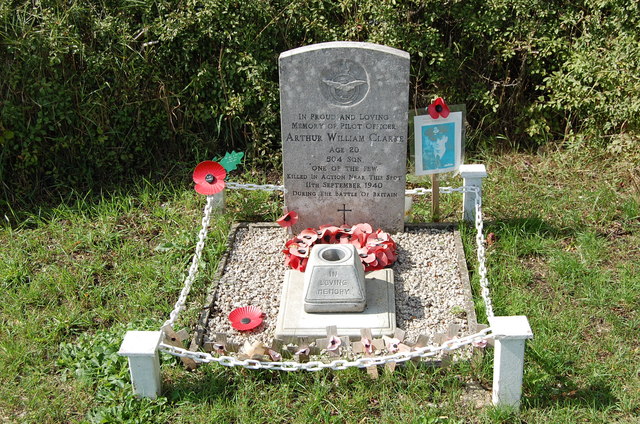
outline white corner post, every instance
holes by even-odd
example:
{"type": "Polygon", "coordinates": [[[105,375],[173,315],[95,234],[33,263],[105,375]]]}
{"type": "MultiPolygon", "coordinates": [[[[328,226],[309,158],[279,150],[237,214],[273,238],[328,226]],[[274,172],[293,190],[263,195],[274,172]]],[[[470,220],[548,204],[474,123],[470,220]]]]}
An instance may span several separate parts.
{"type": "Polygon", "coordinates": [[[135,395],[139,397],[155,399],[161,392],[160,366],[159,361],[158,346],[162,338],[162,331],[128,331],[125,335],[118,354],[122,356],[126,356],[128,360],[132,384],[135,395]]]}
{"type": "MultiPolygon", "coordinates": [[[[485,165],[481,164],[467,164],[465,165],[461,165],[459,169],[460,174],[463,179],[463,186],[473,186],[482,189],[482,181],[487,175],[485,165]]],[[[473,192],[463,192],[463,220],[471,223],[475,222],[475,198],[476,194],[473,192]]]]}
{"type": "Polygon", "coordinates": [[[225,201],[224,190],[223,190],[211,196],[213,200],[212,205],[212,209],[214,210],[223,211],[225,208],[225,201]]]}
{"type": "Polygon", "coordinates": [[[488,318],[495,339],[493,385],[492,401],[494,405],[519,408],[521,399],[524,364],[524,351],[526,339],[533,339],[533,334],[526,316],[502,316],[488,318]]]}

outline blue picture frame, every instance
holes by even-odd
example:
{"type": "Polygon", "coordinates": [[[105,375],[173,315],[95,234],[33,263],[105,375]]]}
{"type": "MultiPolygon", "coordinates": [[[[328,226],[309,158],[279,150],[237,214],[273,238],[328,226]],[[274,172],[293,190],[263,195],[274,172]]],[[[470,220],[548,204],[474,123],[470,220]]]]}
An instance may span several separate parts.
{"type": "Polygon", "coordinates": [[[451,112],[447,118],[440,117],[434,120],[430,115],[419,115],[414,117],[415,151],[415,163],[416,175],[423,175],[436,174],[455,171],[459,168],[462,160],[462,112],[451,112]]]}

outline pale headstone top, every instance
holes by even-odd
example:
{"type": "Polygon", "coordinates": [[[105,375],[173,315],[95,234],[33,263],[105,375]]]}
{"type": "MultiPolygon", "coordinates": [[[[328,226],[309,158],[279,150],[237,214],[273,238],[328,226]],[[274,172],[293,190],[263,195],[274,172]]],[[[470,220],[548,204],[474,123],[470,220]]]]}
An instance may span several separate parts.
{"type": "Polygon", "coordinates": [[[409,72],[409,53],[400,50],[370,43],[346,42],[329,42],[303,47],[282,53],[279,60],[284,183],[286,189],[285,202],[287,209],[298,212],[299,220],[292,228],[296,233],[306,228],[329,224],[336,225],[366,223],[389,232],[398,232],[404,230],[404,198],[406,166],[409,72]]]}

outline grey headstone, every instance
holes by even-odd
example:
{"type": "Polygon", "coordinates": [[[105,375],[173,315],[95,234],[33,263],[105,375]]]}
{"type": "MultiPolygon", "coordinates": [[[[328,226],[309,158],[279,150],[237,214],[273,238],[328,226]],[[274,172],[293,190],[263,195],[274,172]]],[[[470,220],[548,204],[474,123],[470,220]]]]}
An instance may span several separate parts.
{"type": "Polygon", "coordinates": [[[350,42],[331,42],[307,46],[282,53],[279,60],[281,108],[285,196],[286,207],[299,213],[299,221],[293,228],[294,233],[309,227],[316,228],[324,224],[336,225],[366,223],[389,232],[404,231],[404,198],[406,166],[409,72],[409,53],[377,44],[350,42]]]}

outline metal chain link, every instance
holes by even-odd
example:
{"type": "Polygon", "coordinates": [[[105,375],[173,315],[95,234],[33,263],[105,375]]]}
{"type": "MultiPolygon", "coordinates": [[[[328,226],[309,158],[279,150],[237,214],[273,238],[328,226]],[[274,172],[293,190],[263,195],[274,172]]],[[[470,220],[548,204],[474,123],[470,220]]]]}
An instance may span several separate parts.
{"type": "Polygon", "coordinates": [[[471,191],[475,193],[474,199],[475,207],[475,219],[476,235],[477,253],[479,280],[481,287],[481,294],[485,304],[485,310],[487,318],[491,318],[494,317],[493,307],[489,289],[489,282],[487,276],[485,243],[485,239],[483,233],[482,199],[480,187],[473,186],[471,191]]]}
{"type": "Polygon", "coordinates": [[[270,191],[279,191],[286,192],[285,186],[267,184],[265,185],[260,185],[247,183],[245,184],[241,183],[229,182],[225,182],[225,187],[232,189],[244,189],[253,191],[257,190],[270,191]]]}
{"type": "Polygon", "coordinates": [[[189,358],[200,363],[210,363],[214,362],[227,367],[239,366],[250,369],[265,369],[283,371],[319,371],[325,369],[341,370],[353,367],[363,368],[374,365],[380,365],[390,362],[398,363],[405,362],[414,358],[421,358],[432,357],[441,352],[450,352],[475,342],[483,342],[495,338],[490,327],[474,334],[449,340],[439,346],[429,346],[417,348],[410,352],[403,352],[374,358],[365,357],[350,361],[343,359],[338,359],[328,363],[317,361],[303,363],[291,361],[276,361],[272,362],[249,359],[241,360],[231,356],[223,356],[215,357],[209,353],[203,352],[196,352],[163,343],[159,344],[159,350],[174,356],[189,358]]]}
{"type": "MultiPolygon", "coordinates": [[[[439,187],[439,193],[449,194],[454,192],[469,193],[474,193],[475,219],[477,254],[479,279],[481,287],[481,295],[485,304],[485,308],[487,317],[493,317],[494,315],[492,302],[489,289],[489,282],[487,276],[486,260],[485,239],[483,233],[482,198],[481,188],[476,186],[463,186],[458,188],[446,187],[439,187]]],[[[423,195],[432,193],[432,189],[418,188],[404,191],[406,195],[423,195]]]]}
{"type": "Polygon", "coordinates": [[[204,215],[202,219],[202,226],[199,235],[199,239],[197,243],[196,248],[188,274],[185,279],[183,288],[173,310],[170,314],[170,318],[164,323],[163,327],[167,325],[173,326],[177,319],[179,314],[185,306],[186,300],[199,268],[199,263],[205,243],[208,231],[208,228],[214,204],[214,196],[207,196],[207,201],[204,210],[204,215]]]}

